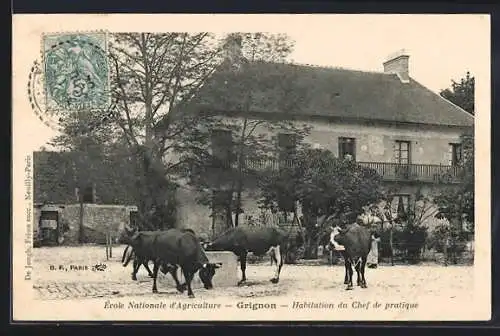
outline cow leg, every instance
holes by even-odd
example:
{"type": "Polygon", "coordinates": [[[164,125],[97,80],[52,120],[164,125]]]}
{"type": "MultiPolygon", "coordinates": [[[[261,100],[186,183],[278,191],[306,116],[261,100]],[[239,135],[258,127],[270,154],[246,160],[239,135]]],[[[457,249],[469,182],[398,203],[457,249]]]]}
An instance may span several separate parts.
{"type": "Polygon", "coordinates": [[[348,283],[347,286],[346,290],[352,290],[353,288],[352,278],[353,276],[352,263],[350,258],[347,258],[346,262],[347,266],[348,283]]]}
{"type": "Polygon", "coordinates": [[[141,264],[145,267],[148,272],[149,277],[153,277],[153,274],[148,265],[148,260],[146,260],[141,264]]]}
{"type": "Polygon", "coordinates": [[[176,285],[176,289],[181,293],[183,293],[186,288],[186,284],[183,284],[181,285],[177,275],[178,266],[176,265],[169,265],[169,271],[172,276],[174,280],[176,285]]]}
{"type": "Polygon", "coordinates": [[[349,265],[348,258],[346,255],[343,255],[344,259],[345,275],[344,280],[344,284],[349,284],[349,277],[348,275],[350,267],[349,265]]]}
{"type": "Polygon", "coordinates": [[[274,262],[276,265],[275,271],[275,275],[270,281],[275,284],[279,282],[279,277],[280,273],[283,263],[283,256],[281,252],[281,248],[279,244],[275,247],[271,247],[271,257],[274,262]]]}
{"type": "Polygon", "coordinates": [[[361,259],[358,259],[355,265],[355,268],[357,276],[357,286],[361,286],[362,283],[360,275],[360,269],[361,259]]]}
{"type": "Polygon", "coordinates": [[[239,253],[240,262],[240,266],[242,274],[242,279],[238,282],[238,286],[239,285],[243,284],[246,280],[246,267],[247,251],[243,251],[239,253]]]}
{"type": "Polygon", "coordinates": [[[132,276],[132,280],[137,280],[137,279],[136,275],[141,264],[138,260],[138,258],[135,258],[133,262],[133,269],[132,276]]]}
{"type": "Polygon", "coordinates": [[[188,296],[189,298],[193,298],[195,297],[191,287],[191,283],[195,273],[191,268],[181,267],[183,271],[187,286],[188,296]]]}
{"type": "Polygon", "coordinates": [[[158,293],[157,286],[157,279],[158,273],[160,266],[160,260],[156,260],[154,261],[153,276],[153,285],[152,292],[154,293],[158,293]]]}
{"type": "Polygon", "coordinates": [[[367,288],[367,286],[365,276],[365,270],[367,259],[367,257],[366,256],[361,258],[360,272],[361,276],[361,288],[367,288]]]}

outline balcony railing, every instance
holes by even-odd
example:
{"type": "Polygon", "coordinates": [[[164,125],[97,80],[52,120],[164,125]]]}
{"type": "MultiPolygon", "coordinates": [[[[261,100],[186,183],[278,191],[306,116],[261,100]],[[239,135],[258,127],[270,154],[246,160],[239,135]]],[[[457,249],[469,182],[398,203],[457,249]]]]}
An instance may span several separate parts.
{"type": "MultiPolygon", "coordinates": [[[[379,162],[356,162],[361,166],[375,170],[385,181],[413,181],[435,183],[457,183],[461,181],[460,173],[462,167],[445,165],[419,164],[403,164],[379,162]]],[[[252,171],[257,172],[263,171],[278,172],[282,169],[287,168],[292,168],[297,164],[295,160],[259,159],[246,159],[244,172],[247,174],[252,171]]],[[[237,162],[225,162],[219,161],[209,166],[209,171],[218,171],[224,173],[224,171],[237,169],[237,162]]]]}
{"type": "Polygon", "coordinates": [[[362,166],[373,169],[386,181],[413,181],[443,183],[456,183],[460,182],[460,175],[461,167],[456,166],[423,164],[401,164],[377,162],[357,162],[362,166]]]}

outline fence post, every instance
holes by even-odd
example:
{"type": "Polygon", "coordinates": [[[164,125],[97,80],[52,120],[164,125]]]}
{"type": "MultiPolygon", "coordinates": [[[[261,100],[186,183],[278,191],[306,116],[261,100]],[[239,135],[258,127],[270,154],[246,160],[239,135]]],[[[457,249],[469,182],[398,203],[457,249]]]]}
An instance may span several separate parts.
{"type": "Polygon", "coordinates": [[[390,225],[389,236],[390,254],[391,266],[394,266],[394,256],[393,239],[393,224],[391,221],[390,225]]]}
{"type": "Polygon", "coordinates": [[[449,235],[449,231],[447,228],[445,235],[445,241],[443,250],[444,258],[444,266],[448,266],[448,253],[449,235]]]}
{"type": "Polygon", "coordinates": [[[112,254],[113,240],[112,233],[111,230],[108,234],[109,242],[109,258],[112,258],[113,257],[112,254]]]}
{"type": "Polygon", "coordinates": [[[111,257],[112,259],[112,237],[111,232],[110,230],[106,230],[105,236],[106,240],[106,260],[109,260],[111,257]]]}
{"type": "Polygon", "coordinates": [[[109,246],[108,231],[105,232],[106,246],[106,260],[109,260],[109,246]]]}

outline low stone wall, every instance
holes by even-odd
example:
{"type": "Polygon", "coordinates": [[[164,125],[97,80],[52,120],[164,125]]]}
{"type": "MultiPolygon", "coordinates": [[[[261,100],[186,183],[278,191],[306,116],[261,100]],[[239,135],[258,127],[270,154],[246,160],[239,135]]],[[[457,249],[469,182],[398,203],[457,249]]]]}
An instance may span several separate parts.
{"type": "MultiPolygon", "coordinates": [[[[222,266],[218,269],[216,271],[213,281],[214,288],[225,287],[232,287],[237,285],[238,279],[238,273],[237,258],[235,254],[231,252],[210,252],[206,252],[208,258],[211,263],[222,263],[222,266]]],[[[204,288],[197,272],[192,282],[192,288],[195,289],[204,288]]],[[[174,281],[170,275],[167,277],[162,277],[162,286],[170,286],[174,287],[174,281]]],[[[184,283],[184,277],[180,275],[180,269],[178,275],[180,281],[184,283]]],[[[161,293],[162,289],[157,288],[161,293]]]]}
{"type": "MultiPolygon", "coordinates": [[[[106,232],[110,232],[113,236],[115,240],[119,235],[124,226],[130,224],[130,212],[136,210],[136,207],[123,205],[87,204],[83,204],[83,242],[86,243],[106,244],[106,232]]],[[[59,225],[67,225],[68,231],[64,232],[64,240],[63,245],[75,245],[79,243],[80,229],[80,204],[65,204],[63,205],[57,205],[59,214],[59,225]]],[[[43,208],[34,207],[34,221],[33,225],[34,235],[38,234],[39,228],[39,219],[43,208]]]]}

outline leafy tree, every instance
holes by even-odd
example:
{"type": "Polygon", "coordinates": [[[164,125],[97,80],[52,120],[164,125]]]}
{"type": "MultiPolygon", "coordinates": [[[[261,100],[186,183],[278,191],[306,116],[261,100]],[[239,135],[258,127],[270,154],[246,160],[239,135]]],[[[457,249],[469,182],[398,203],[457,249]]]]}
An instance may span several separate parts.
{"type": "Polygon", "coordinates": [[[471,76],[470,72],[467,72],[465,77],[461,78],[459,82],[452,80],[452,84],[451,89],[449,88],[445,89],[440,92],[440,95],[445,98],[464,109],[466,111],[474,115],[474,108],[475,86],[475,80],[473,76],[471,76]]]}
{"type": "Polygon", "coordinates": [[[288,121],[279,121],[255,115],[256,112],[293,113],[297,108],[299,102],[306,99],[305,90],[297,90],[297,86],[293,84],[296,77],[296,67],[284,63],[293,48],[293,43],[288,36],[280,34],[246,33],[235,33],[227,36],[224,42],[225,60],[203,89],[203,97],[198,103],[220,111],[238,113],[236,117],[219,116],[212,120],[211,129],[224,129],[231,132],[230,149],[223,159],[223,169],[212,170],[212,174],[205,174],[208,160],[214,162],[217,158],[209,154],[205,160],[201,160],[198,172],[191,181],[203,194],[199,201],[203,204],[209,204],[220,201],[228,222],[228,226],[238,226],[240,215],[243,211],[242,206],[242,194],[245,189],[256,184],[248,179],[257,175],[263,163],[272,161],[275,157],[276,133],[281,132],[293,135],[298,143],[308,133],[309,127],[288,121]],[[224,190],[223,199],[215,200],[212,192],[215,188],[224,190]],[[232,217],[234,212],[234,224],[232,217]]]}
{"type": "Polygon", "coordinates": [[[331,151],[320,149],[311,149],[304,146],[297,155],[292,166],[284,168],[277,174],[271,174],[261,184],[262,194],[261,203],[264,208],[279,209],[284,203],[291,204],[298,202],[301,206],[304,217],[304,227],[306,231],[306,258],[314,257],[315,250],[327,220],[331,218],[343,221],[355,222],[355,215],[362,213],[364,207],[379,201],[383,196],[381,178],[374,170],[363,167],[351,160],[336,158],[331,151]],[[343,218],[343,214],[350,214],[349,218],[343,218]],[[318,218],[324,218],[318,222],[318,218]]]}
{"type": "Polygon", "coordinates": [[[448,188],[435,198],[435,203],[439,206],[439,211],[436,215],[437,218],[445,218],[447,222],[437,227],[433,233],[432,247],[444,252],[446,265],[450,259],[453,263],[457,263],[457,255],[464,250],[467,236],[463,230],[463,222],[467,223],[468,231],[473,233],[475,228],[474,221],[474,138],[472,132],[462,135],[462,147],[463,157],[458,167],[454,167],[459,183],[448,188]]]}
{"type": "Polygon", "coordinates": [[[468,222],[470,231],[474,232],[474,138],[472,133],[465,133],[461,138],[463,158],[457,167],[451,168],[458,170],[455,172],[460,183],[445,190],[434,199],[439,208],[439,212],[435,215],[439,218],[445,218],[452,223],[452,225],[458,228],[462,226],[463,221],[468,222]]]}
{"type": "MultiPolygon", "coordinates": [[[[474,232],[474,137],[473,130],[463,133],[461,138],[462,148],[462,158],[458,166],[451,169],[454,171],[443,174],[443,178],[448,179],[450,174],[457,176],[459,184],[449,188],[436,198],[435,200],[439,207],[439,213],[435,216],[447,219],[449,224],[441,227],[436,231],[436,235],[441,237],[444,242],[440,244],[445,247],[445,253],[452,253],[455,261],[457,251],[454,247],[462,245],[461,241],[464,236],[462,232],[463,223],[465,220],[469,227],[469,231],[474,232]],[[450,247],[449,251],[446,249],[450,247]]],[[[441,95],[461,107],[469,113],[474,114],[474,107],[475,89],[474,78],[468,71],[465,77],[458,82],[452,81],[452,89],[442,90],[441,95]]]]}
{"type": "Polygon", "coordinates": [[[34,152],[33,156],[34,172],[34,198],[36,203],[51,204],[62,204],[75,201],[75,189],[72,163],[69,156],[64,153],[46,150],[44,148],[40,151],[34,152]]]}
{"type": "Polygon", "coordinates": [[[94,122],[99,117],[96,112],[88,111],[82,111],[78,112],[67,112],[65,118],[61,120],[62,134],[53,138],[50,144],[65,151],[61,155],[69,160],[69,164],[66,168],[71,171],[70,177],[73,179],[62,181],[72,185],[77,192],[78,200],[80,204],[79,233],[79,241],[84,243],[83,230],[83,204],[86,202],[94,202],[95,191],[94,187],[106,179],[104,166],[105,158],[104,148],[101,144],[106,142],[109,138],[111,129],[104,127],[99,130],[96,129],[90,130],[88,126],[94,122]]]}
{"type": "Polygon", "coordinates": [[[403,228],[401,236],[400,246],[405,252],[405,259],[410,263],[417,263],[420,259],[421,252],[426,242],[428,233],[425,224],[427,220],[434,217],[438,211],[433,202],[431,197],[425,195],[418,191],[414,197],[410,198],[407,209],[396,218],[396,220],[402,223],[403,228]]]}
{"type": "Polygon", "coordinates": [[[467,238],[463,231],[454,226],[450,226],[449,223],[441,223],[434,228],[431,238],[428,244],[429,247],[435,249],[437,252],[445,254],[445,264],[447,265],[449,261],[454,264],[458,264],[458,256],[465,250],[467,238]]]}

